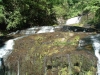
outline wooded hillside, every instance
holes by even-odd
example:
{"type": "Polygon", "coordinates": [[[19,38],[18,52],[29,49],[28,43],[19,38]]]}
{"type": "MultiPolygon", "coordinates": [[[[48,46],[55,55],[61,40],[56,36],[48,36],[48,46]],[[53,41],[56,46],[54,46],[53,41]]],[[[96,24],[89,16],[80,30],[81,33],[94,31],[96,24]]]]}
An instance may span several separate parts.
{"type": "Polygon", "coordinates": [[[55,19],[60,18],[66,19],[80,15],[90,14],[89,13],[96,15],[95,16],[92,20],[89,20],[89,23],[99,24],[100,16],[99,11],[100,13],[100,0],[94,0],[88,1],[90,0],[83,0],[85,1],[81,0],[0,0],[0,29],[7,30],[13,30],[20,29],[33,26],[50,25],[54,25],[56,24],[57,26],[57,20],[55,19]]]}

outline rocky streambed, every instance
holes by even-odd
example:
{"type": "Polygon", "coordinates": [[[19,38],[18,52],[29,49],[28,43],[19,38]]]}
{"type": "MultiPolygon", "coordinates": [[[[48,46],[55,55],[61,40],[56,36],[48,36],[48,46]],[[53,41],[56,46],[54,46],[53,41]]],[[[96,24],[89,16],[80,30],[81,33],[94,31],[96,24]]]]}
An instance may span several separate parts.
{"type": "Polygon", "coordinates": [[[6,61],[5,64],[7,66],[8,70],[5,72],[8,73],[11,75],[18,75],[16,74],[25,75],[95,75],[96,73],[96,66],[97,60],[94,54],[93,50],[91,46],[87,46],[85,49],[79,50],[77,48],[78,42],[81,38],[89,35],[94,33],[73,32],[54,32],[50,33],[45,33],[29,35],[28,37],[25,37],[21,39],[15,41],[14,49],[6,61]]]}

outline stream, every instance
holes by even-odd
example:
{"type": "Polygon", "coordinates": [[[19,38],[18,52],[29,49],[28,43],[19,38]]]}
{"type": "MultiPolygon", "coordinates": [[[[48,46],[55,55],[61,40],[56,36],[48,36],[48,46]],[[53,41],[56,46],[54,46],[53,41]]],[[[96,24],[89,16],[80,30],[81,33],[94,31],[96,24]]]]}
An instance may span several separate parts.
{"type": "MultiPolygon", "coordinates": [[[[4,44],[0,49],[0,59],[3,59],[1,60],[0,61],[0,67],[2,67],[2,64],[5,63],[1,61],[5,61],[7,58],[11,53],[13,49],[13,47],[15,44],[15,42],[13,41],[15,41],[22,38],[26,37],[33,34],[47,33],[51,32],[49,33],[53,32],[60,31],[66,31],[71,30],[71,27],[69,26],[54,26],[56,27],[52,26],[43,26],[39,27],[38,26],[30,28],[29,28],[25,30],[18,30],[15,32],[13,32],[7,35],[14,35],[19,34],[24,35],[13,39],[11,39],[5,42],[4,44]]],[[[92,43],[93,41],[93,46],[95,53],[95,55],[98,59],[97,67],[97,71],[98,75],[100,75],[100,66],[99,68],[100,64],[100,58],[99,51],[100,47],[99,49],[100,43],[100,42],[97,41],[100,40],[100,39],[97,38],[100,36],[100,35],[95,35],[93,36],[92,36],[88,39],[91,39],[92,43]]],[[[82,32],[86,32],[87,29],[83,28],[82,29],[80,28],[76,28],[78,27],[74,28],[72,26],[72,31],[78,31],[78,30],[82,32]]],[[[82,43],[85,43],[82,41],[83,40],[79,41],[79,45],[81,48],[82,43]]],[[[92,30],[93,32],[96,30],[92,30]]],[[[2,75],[4,75],[3,73],[2,75]]],[[[88,30],[89,32],[89,29],[88,30]]],[[[1,72],[0,74],[1,75],[1,72]]]]}
{"type": "MultiPolygon", "coordinates": [[[[51,26],[43,26],[43,27],[33,27],[33,28],[28,28],[28,29],[19,31],[19,30],[15,32],[13,32],[7,35],[16,35],[16,34],[21,34],[23,36],[17,37],[17,38],[11,39],[5,42],[4,45],[0,48],[0,67],[1,69],[0,69],[0,75],[5,75],[4,72],[3,72],[4,70],[3,69],[4,69],[4,61],[6,61],[7,57],[10,55],[13,49],[13,47],[15,45],[15,42],[13,42],[19,39],[23,38],[33,34],[48,33],[48,32],[55,32],[54,27],[51,26]],[[3,70],[3,71],[2,71],[3,70]]],[[[59,28],[59,27],[56,27],[56,28],[59,28]]]]}
{"type": "Polygon", "coordinates": [[[97,58],[97,74],[95,75],[100,75],[100,34],[95,34],[97,35],[91,35],[84,38],[79,41],[79,47],[81,48],[87,45],[92,44],[93,50],[94,48],[94,53],[97,58]]]}
{"type": "Polygon", "coordinates": [[[0,49],[0,58],[4,58],[8,56],[12,51],[13,50],[14,42],[15,41],[22,38],[29,36],[29,35],[43,33],[54,32],[54,30],[55,32],[54,27],[50,26],[44,26],[40,28],[40,27],[27,28],[29,29],[19,31],[13,32],[7,35],[13,35],[20,34],[24,35],[13,39],[11,39],[5,42],[4,44],[0,49]],[[38,30],[38,31],[37,32],[37,30],[38,30]]]}

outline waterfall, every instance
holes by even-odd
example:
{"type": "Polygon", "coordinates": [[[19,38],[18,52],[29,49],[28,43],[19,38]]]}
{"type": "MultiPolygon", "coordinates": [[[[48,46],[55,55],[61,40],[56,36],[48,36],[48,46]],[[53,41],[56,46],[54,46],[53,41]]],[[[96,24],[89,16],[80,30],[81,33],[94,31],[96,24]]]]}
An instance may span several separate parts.
{"type": "Polygon", "coordinates": [[[94,35],[96,36],[91,36],[91,40],[93,41],[93,45],[92,43],[94,49],[95,55],[97,58],[97,75],[100,75],[100,38],[99,40],[100,35],[94,35]]]}
{"type": "Polygon", "coordinates": [[[55,32],[54,27],[52,26],[42,26],[40,27],[36,26],[38,27],[27,28],[29,29],[19,31],[18,29],[16,32],[14,32],[7,35],[23,34],[25,34],[23,36],[12,39],[9,40],[4,43],[4,47],[3,45],[0,49],[0,58],[3,58],[11,53],[13,49],[14,43],[14,41],[20,39],[24,37],[26,37],[32,34],[46,33],[49,32],[55,32]]]}
{"type": "MultiPolygon", "coordinates": [[[[50,32],[55,32],[54,27],[52,26],[40,26],[42,27],[37,27],[29,28],[25,30],[20,30],[22,31],[17,30],[16,32],[11,32],[13,33],[7,34],[9,35],[22,34],[22,36],[12,39],[9,40],[4,43],[4,44],[0,49],[0,59],[4,59],[5,61],[7,58],[11,53],[13,49],[14,44],[15,46],[15,41],[19,39],[21,39],[30,35],[33,34],[45,33],[50,32]]],[[[0,67],[2,67],[2,64],[5,64],[1,62],[3,61],[0,60],[0,67]]],[[[17,75],[19,75],[19,61],[18,64],[18,71],[17,75]]],[[[0,74],[1,74],[1,73],[0,72],[0,74]]]]}
{"type": "MultiPolygon", "coordinates": [[[[12,39],[9,40],[4,43],[4,44],[0,49],[0,58],[4,58],[5,61],[7,58],[11,53],[13,49],[14,44],[15,46],[15,41],[19,39],[21,39],[28,36],[32,34],[38,34],[42,33],[55,32],[55,29],[60,29],[62,26],[61,27],[57,26],[58,27],[48,26],[40,26],[42,27],[37,27],[29,28],[25,30],[20,30],[22,31],[19,30],[15,32],[8,34],[9,35],[16,35],[16,34],[20,35],[21,33],[22,36],[12,39]]],[[[19,73],[19,64],[18,66],[18,75],[19,73]]]]}
{"type": "Polygon", "coordinates": [[[9,35],[15,34],[13,35],[18,34],[25,34],[23,36],[12,39],[9,40],[5,42],[3,47],[0,48],[0,58],[5,58],[6,57],[12,52],[14,44],[14,41],[20,39],[24,37],[26,37],[32,34],[37,34],[41,33],[54,32],[55,31],[53,26],[40,26],[42,27],[37,27],[29,28],[25,30],[19,31],[19,30],[15,32],[8,34],[9,35]]]}
{"type": "Polygon", "coordinates": [[[5,45],[4,46],[0,48],[0,58],[3,58],[4,56],[5,55],[11,51],[13,49],[14,41],[15,40],[11,39],[9,40],[4,43],[5,45]]]}
{"type": "Polygon", "coordinates": [[[12,52],[14,44],[15,44],[14,41],[20,39],[24,37],[25,37],[27,36],[22,36],[20,37],[19,37],[12,39],[9,40],[4,43],[4,47],[3,45],[0,49],[0,58],[4,58],[5,61],[7,57],[11,52],[12,52]]]}
{"type": "Polygon", "coordinates": [[[18,31],[10,33],[7,35],[13,35],[18,34],[27,35],[36,34],[43,33],[54,32],[56,31],[54,30],[59,28],[59,26],[56,27],[52,26],[39,26],[41,27],[36,26],[34,27],[23,30],[19,31],[21,30],[16,30],[18,31]]]}
{"type": "Polygon", "coordinates": [[[38,33],[45,33],[50,32],[54,32],[54,27],[50,26],[44,27],[46,26],[44,26],[40,28],[42,29],[37,32],[38,33]]]}
{"type": "Polygon", "coordinates": [[[100,34],[95,34],[97,35],[92,35],[84,38],[79,41],[79,45],[78,45],[81,50],[84,46],[91,44],[94,50],[94,53],[97,59],[97,74],[95,75],[100,75],[100,34]]]}
{"type": "Polygon", "coordinates": [[[78,17],[71,18],[67,20],[65,25],[69,25],[79,23],[81,20],[82,16],[76,16],[78,17]]]}

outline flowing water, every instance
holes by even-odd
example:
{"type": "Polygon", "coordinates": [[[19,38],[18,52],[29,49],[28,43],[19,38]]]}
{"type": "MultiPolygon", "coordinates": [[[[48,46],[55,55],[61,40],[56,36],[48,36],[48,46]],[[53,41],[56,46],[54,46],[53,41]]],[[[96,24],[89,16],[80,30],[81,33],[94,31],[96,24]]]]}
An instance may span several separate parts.
{"type": "Polygon", "coordinates": [[[91,36],[91,40],[93,41],[93,46],[95,54],[95,56],[96,56],[98,60],[97,65],[97,75],[100,75],[100,34],[93,36],[91,36]]]}
{"type": "Polygon", "coordinates": [[[13,33],[7,34],[9,35],[22,34],[26,35],[35,34],[43,33],[54,32],[55,30],[56,29],[61,27],[59,26],[56,27],[52,26],[39,26],[41,27],[35,26],[36,27],[29,28],[25,30],[20,30],[22,31],[18,30],[15,32],[11,32],[13,33]]]}
{"type": "Polygon", "coordinates": [[[81,20],[82,16],[78,16],[67,20],[66,23],[66,25],[69,25],[79,23],[81,20]]]}
{"type": "MultiPolygon", "coordinates": [[[[5,42],[4,45],[0,48],[0,59],[2,59],[3,58],[5,61],[9,55],[10,55],[13,49],[13,46],[14,46],[15,42],[13,42],[19,39],[26,37],[32,34],[47,33],[47,32],[54,32],[55,31],[53,26],[33,27],[33,28],[29,28],[25,30],[22,30],[20,31],[18,30],[19,31],[14,32],[7,35],[24,34],[21,36],[16,38],[17,38],[11,39],[5,42]]],[[[0,68],[2,68],[2,64],[4,63],[2,62],[3,60],[0,60],[0,68]]],[[[18,74],[17,75],[19,75],[19,70],[18,70],[18,74]]],[[[56,27],[56,28],[59,28],[59,27],[56,27]]],[[[2,75],[4,75],[3,73],[2,75]]],[[[1,72],[0,73],[1,74],[1,72]]],[[[1,70],[0,71],[1,71],[1,70]]]]}
{"type": "MultiPolygon", "coordinates": [[[[51,26],[39,26],[41,27],[36,26],[36,27],[29,28],[25,30],[20,30],[22,31],[18,30],[15,32],[13,32],[7,35],[23,34],[25,35],[17,38],[11,39],[5,42],[4,44],[5,45],[1,47],[0,50],[0,58],[5,58],[3,57],[7,56],[12,52],[14,44],[14,41],[22,38],[32,34],[46,33],[51,32],[55,32],[55,30],[61,28],[61,26],[55,26],[57,27],[51,26]]],[[[81,21],[81,16],[77,16],[79,17],[75,17],[68,20],[67,21],[66,23],[71,24],[73,21],[74,25],[75,23],[79,23],[80,19],[81,21]]]]}
{"type": "Polygon", "coordinates": [[[50,32],[54,32],[55,31],[53,26],[45,26],[41,27],[36,27],[25,29],[27,30],[18,31],[11,33],[8,35],[17,34],[25,34],[23,36],[12,39],[9,40],[4,43],[4,47],[3,45],[0,49],[0,58],[3,58],[11,53],[13,49],[14,44],[14,40],[15,41],[24,37],[28,37],[26,36],[33,34],[45,33],[50,32]]]}
{"type": "MultiPolygon", "coordinates": [[[[18,30],[15,32],[8,34],[9,35],[21,34],[24,35],[13,39],[11,39],[9,40],[4,43],[4,47],[3,45],[0,49],[0,58],[4,58],[6,61],[7,58],[11,53],[13,49],[13,47],[15,43],[14,41],[15,41],[24,37],[26,37],[32,34],[38,34],[42,33],[55,32],[57,28],[58,29],[62,27],[59,26],[55,27],[51,26],[40,26],[42,27],[37,27],[29,28],[25,30],[20,30],[22,31],[18,30]]],[[[92,41],[94,41],[93,46],[96,50],[95,53],[98,59],[98,64],[97,65],[98,71],[98,75],[100,71],[99,65],[100,67],[99,63],[100,65],[100,63],[99,60],[100,62],[99,56],[100,56],[98,52],[99,52],[99,48],[98,50],[99,45],[98,47],[97,44],[100,45],[100,43],[95,42],[95,38],[94,40],[95,37],[91,37],[92,41]]],[[[76,17],[74,18],[80,20],[81,17],[76,17]]],[[[76,23],[77,22],[78,24],[79,21],[74,22],[76,23]]],[[[1,60],[0,63],[2,63],[1,60]]],[[[72,22],[71,20],[70,22],[72,22]]],[[[0,64],[0,66],[1,66],[1,65],[0,64]]]]}
{"type": "Polygon", "coordinates": [[[14,41],[15,40],[11,39],[6,42],[5,43],[5,44],[2,48],[1,46],[0,53],[0,58],[3,58],[5,56],[3,55],[7,55],[5,54],[11,52],[9,51],[13,49],[14,41]]]}
{"type": "Polygon", "coordinates": [[[97,74],[95,75],[100,75],[100,34],[95,34],[97,35],[92,35],[82,39],[79,41],[79,46],[80,48],[90,44],[92,44],[93,50],[94,48],[94,53],[97,58],[97,74]]]}

